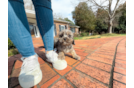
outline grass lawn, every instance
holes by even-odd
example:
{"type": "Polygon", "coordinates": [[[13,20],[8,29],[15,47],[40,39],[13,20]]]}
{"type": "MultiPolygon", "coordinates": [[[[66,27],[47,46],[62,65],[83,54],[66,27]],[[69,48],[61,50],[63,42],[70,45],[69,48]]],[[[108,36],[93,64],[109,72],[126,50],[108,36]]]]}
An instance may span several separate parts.
{"type": "Polygon", "coordinates": [[[107,34],[98,35],[94,35],[81,37],[74,37],[75,40],[81,40],[90,39],[101,38],[112,37],[125,36],[127,35],[125,34],[114,34],[116,33],[111,34],[107,33],[107,34]]]}

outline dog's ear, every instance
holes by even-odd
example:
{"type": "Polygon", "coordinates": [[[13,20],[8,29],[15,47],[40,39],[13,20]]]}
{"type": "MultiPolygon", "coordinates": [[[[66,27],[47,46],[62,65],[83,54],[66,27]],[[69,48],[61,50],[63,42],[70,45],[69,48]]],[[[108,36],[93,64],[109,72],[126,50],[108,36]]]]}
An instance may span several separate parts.
{"type": "Polygon", "coordinates": [[[75,45],[75,41],[73,40],[72,44],[75,45]]]}
{"type": "Polygon", "coordinates": [[[63,29],[60,33],[59,31],[59,36],[57,36],[61,38],[63,36],[64,32],[64,31],[63,29]]]}
{"type": "Polygon", "coordinates": [[[54,48],[57,48],[58,43],[59,39],[58,38],[54,38],[54,48]]]}

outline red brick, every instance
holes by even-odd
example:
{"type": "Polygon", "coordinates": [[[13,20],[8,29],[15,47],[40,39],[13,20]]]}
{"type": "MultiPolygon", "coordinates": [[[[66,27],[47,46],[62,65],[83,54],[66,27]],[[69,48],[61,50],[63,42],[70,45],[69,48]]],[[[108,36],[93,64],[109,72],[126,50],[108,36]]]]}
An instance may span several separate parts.
{"type": "Polygon", "coordinates": [[[116,54],[116,57],[121,57],[126,58],[126,55],[120,55],[116,54]]]}
{"type": "Polygon", "coordinates": [[[8,63],[10,61],[14,61],[18,59],[14,56],[12,56],[8,58],[8,63]]]}
{"type": "Polygon", "coordinates": [[[59,70],[55,69],[59,74],[63,76],[64,75],[73,68],[67,65],[67,67],[63,70],[59,70]]]}
{"type": "Polygon", "coordinates": [[[50,68],[46,63],[44,64],[43,64],[39,67],[41,67],[43,77],[40,83],[38,84],[41,85],[47,81],[49,80],[57,74],[51,69],[53,68],[50,68]]]}
{"type": "Polygon", "coordinates": [[[79,51],[78,52],[80,51],[81,52],[85,51],[81,49],[75,49],[75,51],[79,51]]]}
{"type": "Polygon", "coordinates": [[[73,58],[66,56],[65,59],[67,62],[67,64],[71,66],[72,65],[76,62],[78,61],[73,58]]]}
{"type": "Polygon", "coordinates": [[[114,72],[114,74],[113,78],[118,81],[125,83],[126,83],[126,76],[119,74],[114,72]]]}
{"type": "Polygon", "coordinates": [[[115,59],[116,64],[117,63],[126,64],[126,61],[122,60],[115,59]]]}
{"type": "Polygon", "coordinates": [[[41,52],[39,48],[34,48],[34,51],[37,53],[41,52]]]}
{"type": "Polygon", "coordinates": [[[122,74],[126,75],[126,69],[118,68],[119,67],[114,67],[114,71],[122,74]]]}
{"type": "Polygon", "coordinates": [[[126,65],[124,64],[119,63],[115,63],[115,67],[118,67],[126,69],[126,65]]]}
{"type": "Polygon", "coordinates": [[[105,70],[109,72],[111,71],[111,65],[106,64],[92,60],[88,59],[86,59],[82,62],[88,65],[90,65],[101,69],[105,70]]]}
{"type": "Polygon", "coordinates": [[[38,51],[46,52],[45,51],[45,49],[43,48],[38,51]]]}
{"type": "Polygon", "coordinates": [[[114,53],[115,53],[115,50],[111,50],[107,49],[108,50],[104,49],[106,50],[100,48],[100,49],[96,51],[103,52],[114,53]]]}
{"type": "Polygon", "coordinates": [[[107,87],[106,86],[102,84],[97,82],[94,80],[90,78],[84,74],[77,71],[72,70],[72,71],[67,74],[66,77],[69,81],[70,81],[78,88],[109,88],[107,87]]]}
{"type": "MultiPolygon", "coordinates": [[[[18,86],[14,88],[22,88],[20,85],[18,86]]],[[[35,87],[31,87],[33,88],[37,88],[37,86],[33,86],[35,87]]]]}
{"type": "Polygon", "coordinates": [[[54,82],[61,77],[58,75],[57,75],[51,79],[41,86],[41,88],[47,88],[54,82]]]}
{"type": "Polygon", "coordinates": [[[94,51],[89,50],[87,50],[83,52],[87,53],[92,53],[94,51]]]}
{"type": "Polygon", "coordinates": [[[96,51],[93,53],[97,53],[101,54],[114,56],[115,53],[104,52],[98,51],[96,51]]]}
{"type": "Polygon", "coordinates": [[[60,80],[55,84],[50,88],[73,88],[68,82],[63,79],[60,80]]]}
{"type": "Polygon", "coordinates": [[[79,44],[80,47],[84,48],[88,48],[88,46],[83,44],[79,44]]]}
{"type": "Polygon", "coordinates": [[[95,51],[95,49],[91,49],[87,47],[81,49],[84,49],[82,50],[89,51],[95,51]]]}
{"type": "Polygon", "coordinates": [[[11,75],[11,74],[13,67],[8,67],[8,76],[11,75]]]}
{"type": "Polygon", "coordinates": [[[15,61],[9,61],[8,64],[8,68],[11,67],[13,67],[15,61]]]}
{"type": "Polygon", "coordinates": [[[74,46],[74,49],[81,49],[81,47],[74,46]]]}
{"type": "Polygon", "coordinates": [[[16,87],[14,88],[22,88],[20,85],[16,87]]]}
{"type": "Polygon", "coordinates": [[[36,84],[34,87],[31,88],[37,88],[36,84]]]}
{"type": "Polygon", "coordinates": [[[80,56],[87,56],[88,54],[89,53],[79,52],[76,51],[76,54],[80,56]]]}
{"type": "Polygon", "coordinates": [[[115,47],[117,46],[111,47],[112,46],[107,47],[103,46],[104,47],[99,48],[104,51],[104,50],[107,51],[115,51],[115,47]]]}
{"type": "Polygon", "coordinates": [[[122,53],[117,51],[116,55],[117,53],[117,56],[123,56],[121,55],[126,56],[126,53],[122,53]]]}
{"type": "Polygon", "coordinates": [[[100,57],[90,56],[87,57],[90,59],[97,60],[98,61],[110,64],[112,65],[113,60],[111,59],[104,58],[100,57]]]}
{"type": "Polygon", "coordinates": [[[122,60],[126,60],[126,57],[116,57],[116,59],[122,60]]]}
{"type": "Polygon", "coordinates": [[[37,48],[41,46],[40,44],[34,44],[34,47],[37,48]]]}
{"type": "Polygon", "coordinates": [[[81,61],[85,59],[87,57],[81,56],[79,56],[80,58],[79,62],[80,61],[81,61]]]}
{"type": "Polygon", "coordinates": [[[95,50],[99,47],[90,47],[90,49],[95,50]]]}
{"type": "Polygon", "coordinates": [[[18,60],[15,62],[14,68],[17,69],[17,68],[21,68],[22,62],[18,60]]]}
{"type": "Polygon", "coordinates": [[[126,85],[123,84],[116,81],[113,81],[113,88],[126,88],[126,85]]]}
{"type": "Polygon", "coordinates": [[[21,60],[22,55],[20,54],[14,55],[14,57],[18,59],[15,60],[21,60]]]}
{"type": "Polygon", "coordinates": [[[8,80],[10,77],[10,75],[8,75],[8,80]]]}
{"type": "Polygon", "coordinates": [[[104,58],[113,59],[114,57],[115,56],[101,54],[95,53],[94,53],[89,56],[92,56],[100,57],[104,58]]]}
{"type": "Polygon", "coordinates": [[[104,71],[91,67],[87,65],[85,65],[81,63],[82,64],[80,64],[75,68],[83,72],[88,75],[89,75],[94,78],[95,78],[100,81],[107,84],[109,83],[110,75],[110,74],[104,71]]]}
{"type": "Polygon", "coordinates": [[[80,61],[79,61],[72,66],[74,67],[80,63],[80,61]]]}
{"type": "Polygon", "coordinates": [[[18,69],[13,70],[13,72],[11,76],[11,78],[10,76],[8,83],[9,81],[9,86],[8,84],[9,88],[13,88],[13,87],[18,85],[19,84],[18,77],[20,73],[21,68],[20,70],[20,68],[18,69]]]}
{"type": "Polygon", "coordinates": [[[38,62],[39,60],[40,65],[45,63],[45,62],[42,58],[38,57],[38,62]]]}
{"type": "Polygon", "coordinates": [[[9,66],[13,63],[10,62],[13,62],[17,60],[17,58],[13,56],[12,56],[8,58],[8,64],[9,66]]]}

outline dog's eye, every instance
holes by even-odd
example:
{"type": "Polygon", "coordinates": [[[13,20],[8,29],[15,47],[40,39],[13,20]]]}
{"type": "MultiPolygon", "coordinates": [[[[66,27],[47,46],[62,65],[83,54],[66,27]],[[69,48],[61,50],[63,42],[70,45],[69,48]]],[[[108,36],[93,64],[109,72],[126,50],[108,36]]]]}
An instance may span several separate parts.
{"type": "Polygon", "coordinates": [[[71,35],[69,35],[67,36],[71,37],[71,35]]]}
{"type": "Polygon", "coordinates": [[[61,34],[60,37],[63,37],[63,34],[61,34]]]}

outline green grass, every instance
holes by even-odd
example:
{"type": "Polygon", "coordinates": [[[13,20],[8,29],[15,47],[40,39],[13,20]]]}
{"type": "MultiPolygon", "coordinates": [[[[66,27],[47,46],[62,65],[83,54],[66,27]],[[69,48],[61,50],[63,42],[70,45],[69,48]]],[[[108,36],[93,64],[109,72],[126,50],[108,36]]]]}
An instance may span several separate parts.
{"type": "Polygon", "coordinates": [[[74,37],[75,40],[79,40],[83,38],[84,37],[74,37]]]}
{"type": "Polygon", "coordinates": [[[16,49],[12,49],[8,50],[8,57],[11,56],[18,54],[19,54],[18,50],[16,49]]]}
{"type": "Polygon", "coordinates": [[[74,37],[75,40],[79,40],[92,39],[101,38],[112,37],[125,36],[127,35],[125,34],[119,34],[111,33],[113,34],[106,33],[108,34],[96,35],[89,36],[79,37],[74,37]]]}
{"type": "Polygon", "coordinates": [[[100,36],[118,36],[127,35],[125,34],[119,34],[111,33],[113,34],[106,33],[108,34],[103,34],[100,36]]]}

